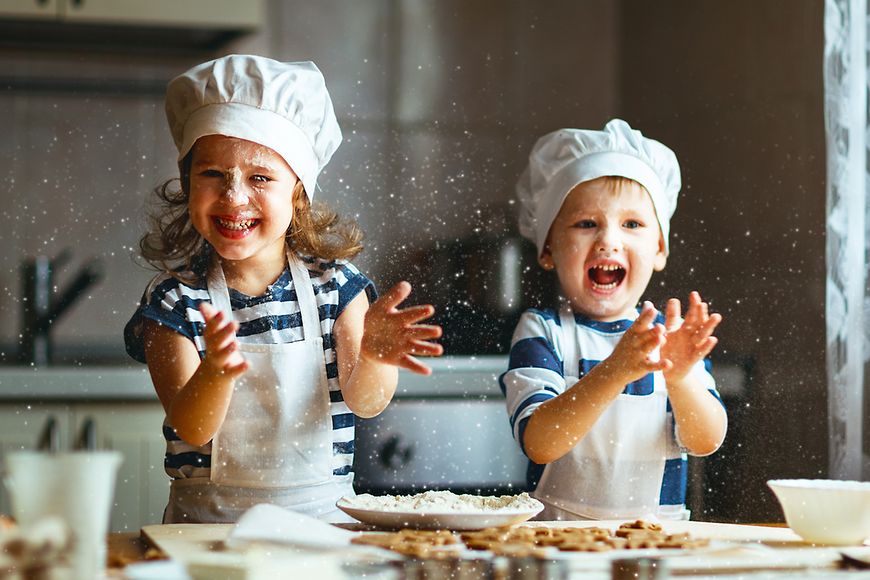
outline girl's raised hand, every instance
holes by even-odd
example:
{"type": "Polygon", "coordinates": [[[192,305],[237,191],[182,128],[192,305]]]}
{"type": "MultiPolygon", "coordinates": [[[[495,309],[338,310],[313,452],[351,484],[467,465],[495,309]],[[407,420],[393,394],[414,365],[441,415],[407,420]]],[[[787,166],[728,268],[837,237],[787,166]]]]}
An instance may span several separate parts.
{"type": "Polygon", "coordinates": [[[202,302],[199,309],[205,320],[205,329],[203,335],[206,347],[206,353],[201,364],[210,371],[231,379],[235,379],[242,375],[249,367],[249,363],[245,361],[238,349],[238,344],[235,333],[238,328],[238,322],[226,319],[226,315],[210,304],[202,302]]]}
{"type": "Polygon", "coordinates": [[[665,315],[665,326],[667,333],[667,341],[662,350],[662,357],[670,360],[674,365],[665,373],[665,379],[670,383],[678,382],[686,377],[696,363],[708,355],[716,345],[719,339],[711,335],[722,319],[721,314],[708,314],[708,304],[702,301],[698,292],[694,291],[690,293],[685,319],[681,318],[681,305],[679,299],[669,299],[665,315]]]}
{"type": "Polygon", "coordinates": [[[626,384],[637,380],[649,373],[670,368],[671,362],[664,358],[654,360],[653,353],[656,348],[663,347],[666,341],[665,332],[665,327],[660,324],[653,324],[657,313],[651,302],[644,302],[639,316],[622,337],[607,360],[609,366],[614,374],[621,375],[620,382],[626,384]]]}
{"type": "Polygon", "coordinates": [[[402,281],[395,285],[371,305],[365,315],[364,330],[360,348],[360,355],[368,359],[401,367],[417,373],[428,375],[432,370],[414,357],[419,356],[440,356],[443,351],[443,346],[428,341],[442,336],[442,328],[437,325],[416,324],[434,315],[434,307],[430,305],[412,306],[401,310],[397,308],[410,294],[411,286],[408,282],[402,281]]]}

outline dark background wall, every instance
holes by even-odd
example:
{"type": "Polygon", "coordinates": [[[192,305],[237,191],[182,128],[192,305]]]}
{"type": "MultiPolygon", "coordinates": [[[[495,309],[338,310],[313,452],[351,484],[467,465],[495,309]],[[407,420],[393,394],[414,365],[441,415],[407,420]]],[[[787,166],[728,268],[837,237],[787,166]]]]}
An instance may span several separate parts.
{"type": "Polygon", "coordinates": [[[779,477],[825,477],[827,468],[827,425],[824,305],[825,277],[825,138],[823,112],[823,2],[775,0],[720,3],[670,0],[654,3],[626,1],[621,5],[620,112],[674,148],[683,166],[684,188],[672,226],[674,237],[669,265],[650,294],[683,296],[697,288],[724,317],[715,359],[748,359],[754,362],[751,385],[745,396],[733,401],[728,441],[709,474],[709,485],[721,499],[709,499],[714,516],[760,522],[779,516],[779,508],[764,481],[779,477]]]}

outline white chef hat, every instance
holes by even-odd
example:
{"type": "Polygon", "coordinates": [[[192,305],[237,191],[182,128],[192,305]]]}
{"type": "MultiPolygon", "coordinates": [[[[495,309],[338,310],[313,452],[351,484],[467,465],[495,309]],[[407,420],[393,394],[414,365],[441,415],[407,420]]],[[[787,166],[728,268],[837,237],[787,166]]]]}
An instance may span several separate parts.
{"type": "Polygon", "coordinates": [[[230,55],[195,66],[168,83],[165,107],[171,133],[179,152],[178,159],[183,159],[200,137],[217,134],[248,140],[268,147],[282,156],[301,180],[309,199],[313,199],[317,178],[341,142],[342,137],[323,75],[313,62],[279,62],[265,57],[250,55],[230,55]]]}
{"type": "Polygon", "coordinates": [[[605,176],[619,176],[629,178],[643,185],[650,194],[667,251],[668,247],[669,222],[675,210],[681,183],[679,164],[673,151],[658,141],[643,137],[640,131],[634,130],[623,120],[613,119],[600,131],[565,128],[545,135],[536,142],[529,156],[529,164],[517,184],[516,189],[521,206],[519,221],[520,234],[536,243],[539,256],[544,250],[549,230],[568,194],[578,184],[605,176]]]}

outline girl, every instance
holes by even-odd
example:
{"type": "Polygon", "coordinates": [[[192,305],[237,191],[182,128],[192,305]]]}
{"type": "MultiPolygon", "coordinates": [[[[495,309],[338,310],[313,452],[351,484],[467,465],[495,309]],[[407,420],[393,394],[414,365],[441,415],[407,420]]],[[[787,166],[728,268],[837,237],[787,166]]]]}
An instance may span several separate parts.
{"type": "Polygon", "coordinates": [[[346,260],[361,251],[359,230],[324,208],[311,205],[318,175],[342,140],[321,72],[311,62],[283,63],[257,56],[232,55],[199,65],[169,83],[166,100],[167,119],[179,153],[181,191],[158,190],[169,211],[141,241],[143,256],[163,271],[150,284],[125,332],[128,353],[147,365],[167,415],[163,431],[167,441],[166,470],[172,480],[164,522],[234,522],[251,506],[268,502],[334,522],[344,518],[334,505],[343,496],[352,495],[354,416],[370,417],[382,412],[396,391],[398,365],[424,375],[431,371],[414,357],[441,355],[441,346],[428,341],[440,337],[441,327],[417,324],[435,312],[430,305],[396,309],[411,291],[407,282],[400,282],[376,302],[373,284],[346,260]]]}

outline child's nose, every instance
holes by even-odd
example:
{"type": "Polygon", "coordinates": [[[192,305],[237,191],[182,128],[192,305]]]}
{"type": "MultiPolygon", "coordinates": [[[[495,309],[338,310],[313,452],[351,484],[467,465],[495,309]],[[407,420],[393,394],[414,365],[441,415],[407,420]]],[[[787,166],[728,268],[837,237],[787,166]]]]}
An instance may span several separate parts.
{"type": "Polygon", "coordinates": [[[599,231],[599,235],[596,240],[596,250],[602,252],[618,252],[621,246],[617,228],[603,227],[599,231]]]}
{"type": "Polygon", "coordinates": [[[231,186],[225,189],[224,195],[230,205],[247,205],[249,197],[243,188],[231,186]]]}
{"type": "Polygon", "coordinates": [[[224,195],[229,203],[233,205],[245,205],[249,202],[249,197],[240,176],[235,172],[229,172],[227,178],[225,186],[224,195]]]}

